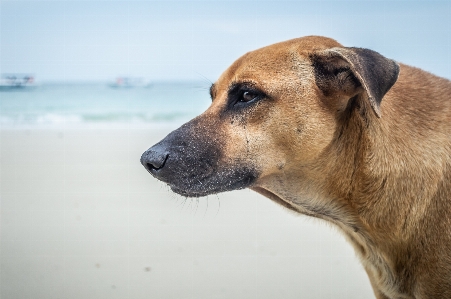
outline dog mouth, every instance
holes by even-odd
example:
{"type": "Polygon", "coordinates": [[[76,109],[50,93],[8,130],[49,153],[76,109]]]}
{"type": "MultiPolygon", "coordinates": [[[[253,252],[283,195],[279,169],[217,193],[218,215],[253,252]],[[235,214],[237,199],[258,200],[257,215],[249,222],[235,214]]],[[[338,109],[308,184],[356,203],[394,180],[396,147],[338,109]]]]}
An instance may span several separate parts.
{"type": "Polygon", "coordinates": [[[157,144],[144,153],[141,158],[141,163],[152,176],[169,185],[173,192],[186,197],[201,197],[213,194],[250,187],[259,175],[257,168],[252,161],[238,160],[239,159],[227,160],[220,159],[220,154],[218,149],[208,150],[203,149],[177,146],[168,147],[157,144]]]}

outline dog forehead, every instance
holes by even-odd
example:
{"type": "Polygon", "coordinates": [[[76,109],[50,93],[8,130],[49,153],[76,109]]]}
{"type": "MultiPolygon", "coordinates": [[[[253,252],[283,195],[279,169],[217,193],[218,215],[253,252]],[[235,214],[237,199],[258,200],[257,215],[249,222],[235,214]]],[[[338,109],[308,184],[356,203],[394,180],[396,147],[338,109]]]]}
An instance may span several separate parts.
{"type": "Polygon", "coordinates": [[[279,82],[286,80],[293,80],[297,77],[301,69],[307,69],[311,66],[307,57],[304,58],[289,49],[279,47],[271,49],[261,49],[247,53],[238,59],[223,73],[215,84],[216,88],[227,90],[233,84],[243,82],[252,83],[257,87],[264,88],[268,85],[275,86],[279,82]]]}
{"type": "Polygon", "coordinates": [[[274,44],[246,53],[235,61],[220,77],[216,85],[225,87],[232,82],[247,81],[263,84],[265,82],[270,82],[277,80],[289,79],[298,75],[301,70],[307,71],[311,66],[309,54],[315,51],[340,46],[342,45],[332,39],[318,36],[308,36],[274,44]],[[283,71],[283,77],[279,76],[283,71]]]}

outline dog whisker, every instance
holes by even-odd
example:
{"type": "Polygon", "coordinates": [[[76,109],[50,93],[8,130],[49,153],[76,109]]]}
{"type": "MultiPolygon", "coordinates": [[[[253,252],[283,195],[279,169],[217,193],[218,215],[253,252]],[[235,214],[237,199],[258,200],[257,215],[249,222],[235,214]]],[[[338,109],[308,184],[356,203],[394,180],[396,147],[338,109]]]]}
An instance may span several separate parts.
{"type": "Polygon", "coordinates": [[[215,82],[213,82],[205,76],[200,73],[196,72],[196,73],[198,76],[199,77],[205,81],[206,83],[210,85],[214,83],[215,82]]]}
{"type": "Polygon", "coordinates": [[[206,200],[206,208],[204,213],[203,218],[205,218],[206,213],[208,209],[208,201],[209,197],[207,195],[206,200]]]}
{"type": "Polygon", "coordinates": [[[196,214],[198,209],[199,203],[199,198],[196,198],[196,208],[194,214],[195,216],[196,214]]]}
{"type": "Polygon", "coordinates": [[[218,201],[218,207],[217,211],[216,216],[218,215],[221,204],[218,194],[215,194],[216,197],[218,201]]]}

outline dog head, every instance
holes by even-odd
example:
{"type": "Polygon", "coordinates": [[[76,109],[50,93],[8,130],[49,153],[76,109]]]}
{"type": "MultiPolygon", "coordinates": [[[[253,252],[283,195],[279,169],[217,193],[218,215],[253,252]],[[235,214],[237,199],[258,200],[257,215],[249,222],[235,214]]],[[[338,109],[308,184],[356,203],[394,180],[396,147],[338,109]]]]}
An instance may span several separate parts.
{"type": "Polygon", "coordinates": [[[315,163],[330,145],[337,134],[337,130],[350,114],[357,113],[363,118],[376,120],[381,115],[380,106],[382,98],[397,79],[399,68],[396,63],[371,50],[356,48],[346,48],[329,38],[311,36],[275,44],[246,54],[233,63],[210,88],[212,104],[205,112],[171,133],[161,141],[142,154],[141,163],[153,176],[169,185],[173,191],[187,197],[196,197],[248,187],[258,189],[268,181],[280,181],[291,172],[302,173],[302,168],[315,163]]]}

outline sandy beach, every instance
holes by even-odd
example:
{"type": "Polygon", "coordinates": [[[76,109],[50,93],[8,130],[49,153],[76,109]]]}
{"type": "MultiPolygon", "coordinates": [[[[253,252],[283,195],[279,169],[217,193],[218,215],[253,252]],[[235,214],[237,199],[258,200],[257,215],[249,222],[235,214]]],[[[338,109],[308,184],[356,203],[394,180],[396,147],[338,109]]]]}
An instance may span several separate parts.
{"type": "Polygon", "coordinates": [[[228,298],[372,298],[373,294],[368,280],[351,247],[337,230],[317,220],[296,215],[249,190],[236,191],[200,199],[186,199],[171,193],[167,187],[150,176],[139,163],[141,153],[168,133],[173,128],[169,127],[141,128],[4,129],[0,130],[1,260],[1,299],[100,298],[228,298]]]}

